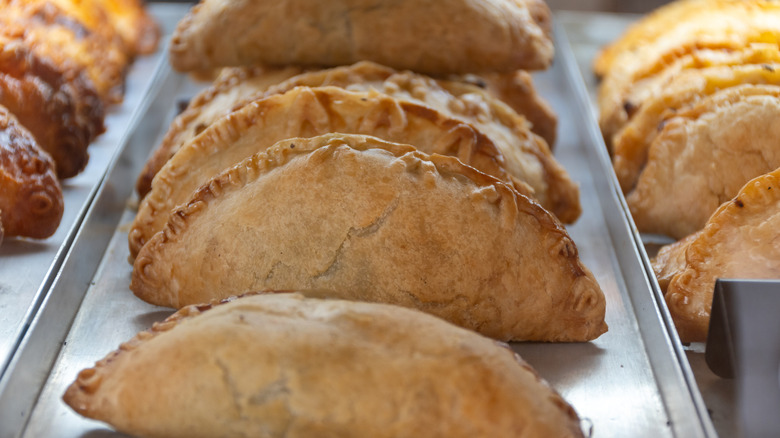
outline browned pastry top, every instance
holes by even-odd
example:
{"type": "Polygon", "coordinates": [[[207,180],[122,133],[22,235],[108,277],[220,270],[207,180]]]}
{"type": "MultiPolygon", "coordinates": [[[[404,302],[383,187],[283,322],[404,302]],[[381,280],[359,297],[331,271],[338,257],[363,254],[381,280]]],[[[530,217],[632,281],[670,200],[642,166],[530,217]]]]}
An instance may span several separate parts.
{"type": "Polygon", "coordinates": [[[143,437],[180,437],[249,436],[274,438],[357,437],[387,438],[423,435],[433,438],[489,437],[494,438],[582,438],[577,412],[508,347],[416,311],[388,305],[314,299],[291,293],[269,293],[238,298],[226,303],[186,307],[148,331],[142,332],[88,369],[83,370],[64,395],[65,402],[82,415],[108,423],[120,431],[143,437]]]}
{"type": "Polygon", "coordinates": [[[39,148],[28,131],[24,129],[9,112],[0,105],[0,214],[4,231],[6,236],[21,236],[37,238],[45,238],[54,233],[60,222],[63,212],[63,202],[62,193],[54,171],[54,164],[50,156],[39,148]]]}
{"type": "Polygon", "coordinates": [[[89,143],[103,131],[104,107],[91,83],[77,67],[63,72],[60,66],[28,49],[24,41],[0,36],[0,103],[16,116],[19,120],[33,135],[40,146],[50,154],[56,162],[58,177],[65,178],[74,176],[85,167],[88,157],[86,149],[89,143]]]}

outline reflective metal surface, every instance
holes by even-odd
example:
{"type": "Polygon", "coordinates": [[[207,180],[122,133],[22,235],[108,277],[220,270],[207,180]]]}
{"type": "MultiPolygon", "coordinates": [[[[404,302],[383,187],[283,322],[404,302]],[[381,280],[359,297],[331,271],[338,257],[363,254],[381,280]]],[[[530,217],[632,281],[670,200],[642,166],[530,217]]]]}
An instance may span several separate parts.
{"type": "MultiPolygon", "coordinates": [[[[555,154],[580,184],[584,215],[569,229],[584,262],[593,272],[606,294],[609,332],[592,343],[553,344],[525,343],[512,346],[572,404],[596,437],[708,437],[650,290],[649,281],[625,214],[609,164],[598,152],[600,147],[584,86],[577,84],[577,67],[567,45],[558,31],[558,56],[552,69],[535,75],[538,90],[549,100],[559,116],[559,131],[555,154]]],[[[123,204],[133,198],[131,187],[145,157],[166,128],[179,99],[193,96],[199,85],[164,68],[159,73],[155,97],[104,184],[67,261],[57,281],[77,288],[80,265],[98,267],[94,276],[73,293],[78,311],[70,328],[61,321],[53,329],[51,321],[72,319],[58,316],[66,303],[47,302],[34,322],[14,370],[26,370],[40,354],[57,356],[52,367],[38,378],[48,377],[39,394],[34,387],[24,387],[26,372],[19,371],[6,383],[19,392],[35,392],[37,397],[25,428],[12,432],[21,436],[106,437],[121,436],[102,424],[79,417],[61,401],[62,394],[81,369],[88,367],[137,333],[170,314],[171,310],[149,305],[135,298],[128,288],[131,268],[127,261],[127,228],[135,212],[123,204]],[[110,240],[104,253],[98,254],[80,247],[83,235],[94,233],[110,240]]],[[[0,424],[9,396],[0,385],[0,424]]]]}
{"type": "MultiPolygon", "coordinates": [[[[663,295],[652,271],[650,260],[662,245],[672,242],[666,237],[652,235],[640,235],[628,213],[625,218],[631,228],[631,234],[639,250],[639,256],[648,274],[650,291],[656,302],[663,323],[670,336],[671,347],[679,362],[683,378],[690,389],[690,397],[694,400],[698,413],[709,435],[727,437],[737,436],[736,420],[734,416],[735,386],[733,381],[720,378],[711,371],[706,364],[704,356],[704,345],[699,343],[683,346],[680,342],[670,316],[663,302],[663,295]]],[[[586,93],[589,97],[591,110],[597,114],[596,94],[598,83],[591,69],[592,60],[600,48],[618,38],[629,25],[638,19],[639,15],[595,13],[582,13],[569,12],[558,14],[558,23],[564,28],[579,70],[587,89],[586,93]]],[[[623,195],[619,194],[624,211],[628,212],[623,195]]],[[[609,161],[605,151],[604,155],[608,165],[609,161]]],[[[594,121],[593,127],[598,132],[594,121]]]]}

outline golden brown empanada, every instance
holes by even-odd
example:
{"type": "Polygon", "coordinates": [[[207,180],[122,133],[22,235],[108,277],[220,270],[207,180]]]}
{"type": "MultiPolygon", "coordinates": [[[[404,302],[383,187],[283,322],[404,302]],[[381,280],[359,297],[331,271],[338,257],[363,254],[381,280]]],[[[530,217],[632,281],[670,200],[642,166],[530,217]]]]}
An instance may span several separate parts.
{"type": "Polygon", "coordinates": [[[123,42],[117,34],[106,35],[105,27],[94,30],[89,29],[86,25],[51,1],[29,0],[0,0],[3,13],[0,17],[0,32],[8,38],[22,40],[29,49],[40,56],[51,60],[63,71],[75,75],[81,70],[85,71],[103,100],[108,103],[122,101],[124,76],[131,57],[126,53],[123,42]]]}
{"type": "Polygon", "coordinates": [[[583,437],[576,412],[516,354],[503,345],[419,312],[390,305],[304,298],[301,294],[283,293],[244,296],[225,303],[187,307],[125,343],[91,368],[81,371],[63,399],[80,414],[109,423],[119,431],[145,437],[206,437],[229,436],[284,437],[394,437],[424,435],[430,437],[583,437]]]}
{"type": "MultiPolygon", "coordinates": [[[[511,180],[503,166],[503,157],[493,142],[471,126],[424,106],[397,100],[380,93],[355,93],[334,87],[309,88],[300,86],[284,94],[274,95],[248,105],[216,123],[183,147],[167,162],[154,179],[151,192],[143,199],[129,234],[130,257],[135,257],[143,245],[156,233],[163,229],[171,210],[188,200],[192,193],[218,173],[279,141],[293,137],[307,137],[336,132],[373,135],[390,141],[414,144],[424,152],[457,156],[465,163],[506,181],[511,180]]],[[[530,196],[533,190],[519,183],[517,187],[530,196]]]]}
{"type": "Polygon", "coordinates": [[[666,301],[682,342],[704,341],[707,337],[713,293],[716,278],[734,278],[773,279],[780,278],[780,168],[750,181],[742,188],[734,199],[721,205],[709,220],[703,230],[676,244],[662,248],[653,264],[654,269],[659,276],[670,279],[665,295],[666,301]]]}
{"type": "Polygon", "coordinates": [[[185,110],[175,118],[162,141],[153,152],[140,174],[136,183],[136,190],[142,199],[151,189],[151,183],[154,177],[163,166],[178,150],[181,146],[196,136],[221,117],[233,111],[237,103],[244,102],[251,96],[259,97],[267,88],[302,72],[300,67],[273,68],[260,66],[243,68],[225,68],[212,85],[192,99],[185,110]]]}
{"type": "Polygon", "coordinates": [[[36,238],[45,238],[50,236],[56,231],[63,213],[63,198],[60,186],[54,171],[54,163],[49,155],[38,147],[32,135],[4,108],[0,105],[0,221],[4,232],[0,232],[0,236],[22,236],[36,238]]]}
{"type": "Polygon", "coordinates": [[[179,24],[172,38],[170,56],[173,67],[184,72],[211,69],[217,67],[261,64],[334,66],[351,64],[363,60],[370,60],[398,69],[404,69],[436,75],[493,71],[509,72],[521,69],[544,69],[550,65],[554,53],[550,30],[550,12],[543,0],[445,0],[434,2],[422,2],[411,0],[380,2],[361,0],[342,0],[323,2],[316,0],[293,0],[280,3],[267,0],[202,0],[179,24]]]}
{"type": "Polygon", "coordinates": [[[424,154],[411,146],[386,142],[369,136],[330,134],[316,138],[285,140],[231,168],[201,187],[188,202],[170,213],[168,224],[143,247],[135,261],[130,289],[139,297],[154,304],[177,308],[254,289],[288,289],[318,291],[320,295],[360,301],[384,302],[419,309],[498,340],[583,341],[594,339],[606,331],[604,296],[590,271],[581,264],[575,245],[559,222],[542,207],[505,184],[450,157],[424,154]]]}
{"type": "MultiPolygon", "coordinates": [[[[611,114],[613,110],[622,106],[626,90],[634,83],[661,71],[677,59],[695,51],[706,49],[740,50],[751,42],[780,43],[780,5],[775,2],[754,0],[749,1],[733,0],[692,0],[690,5],[668,9],[675,12],[669,17],[665,17],[663,12],[648,19],[656,23],[668,19],[666,29],[662,32],[654,30],[640,38],[628,37],[631,42],[618,53],[614,53],[599,90],[598,103],[603,115],[611,114]]],[[[607,129],[605,138],[609,139],[613,131],[607,129]]],[[[600,121],[602,129],[607,128],[602,117],[600,121]]],[[[617,45],[622,47],[623,43],[618,42],[617,45]]]]}
{"type": "Polygon", "coordinates": [[[86,166],[88,160],[87,145],[104,130],[104,108],[90,81],[74,71],[64,72],[48,59],[40,56],[28,49],[23,41],[5,38],[0,34],[0,104],[8,109],[34,136],[39,146],[49,153],[55,161],[58,177],[63,178],[75,176],[86,166]]]}
{"type": "Polygon", "coordinates": [[[616,148],[614,136],[631,121],[636,113],[642,110],[646,102],[661,94],[668,93],[670,87],[682,80],[690,80],[698,74],[705,75],[717,82],[723,82],[719,86],[724,87],[740,78],[750,77],[751,70],[740,70],[742,66],[750,65],[754,68],[758,68],[762,65],[770,65],[780,63],[780,49],[777,44],[753,43],[740,50],[708,49],[697,50],[675,59],[661,70],[633,82],[625,84],[625,89],[620,92],[619,98],[612,101],[612,106],[600,107],[600,125],[604,137],[612,142],[612,149],[616,148]],[[725,66],[732,66],[738,70],[731,74],[725,66]]]}
{"type": "MultiPolygon", "coordinates": [[[[580,216],[579,187],[571,179],[566,171],[555,159],[544,140],[531,133],[527,121],[479,88],[462,82],[438,80],[410,72],[399,72],[371,62],[362,62],[351,66],[309,72],[298,75],[238,102],[233,109],[238,108],[262,96],[285,92],[297,86],[303,85],[312,87],[329,85],[342,87],[352,90],[376,90],[397,98],[429,106],[438,111],[471,124],[491,138],[504,156],[505,168],[518,186],[526,182],[534,191],[534,196],[545,207],[566,223],[572,223],[580,216]]],[[[175,124],[171,131],[179,131],[172,141],[185,141],[194,130],[185,126],[175,124]]],[[[208,109],[216,109],[212,114],[219,114],[221,109],[209,104],[208,109]]],[[[179,148],[174,144],[166,147],[174,150],[179,148]]]]}
{"type": "Polygon", "coordinates": [[[661,132],[666,121],[700,100],[721,90],[743,84],[761,84],[780,85],[780,63],[771,64],[711,67],[699,70],[686,70],[675,76],[665,84],[662,91],[643,102],[629,122],[615,135],[613,143],[613,165],[624,193],[630,192],[636,184],[641,171],[647,163],[648,150],[657,135],[661,132]]]}
{"type": "Polygon", "coordinates": [[[643,232],[660,233],[679,239],[702,228],[710,216],[722,203],[736,195],[740,188],[751,179],[780,167],[780,150],[777,146],[780,135],[780,87],[744,85],[723,90],[708,97],[668,120],[650,147],[647,163],[634,190],[627,196],[627,202],[638,229],[643,232]]]}

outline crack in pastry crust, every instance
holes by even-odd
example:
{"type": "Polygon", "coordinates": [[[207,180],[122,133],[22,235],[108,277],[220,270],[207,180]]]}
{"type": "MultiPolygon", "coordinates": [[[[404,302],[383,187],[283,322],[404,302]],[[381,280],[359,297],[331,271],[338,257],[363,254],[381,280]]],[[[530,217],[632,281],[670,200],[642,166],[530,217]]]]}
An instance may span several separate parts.
{"type": "Polygon", "coordinates": [[[398,145],[365,136],[333,134],[325,136],[285,141],[234,166],[201,187],[188,202],[172,212],[164,229],[144,245],[135,262],[130,289],[141,298],[155,304],[177,307],[250,289],[279,288],[338,290],[347,298],[415,306],[402,291],[413,293],[425,311],[500,340],[584,341],[597,337],[606,330],[604,297],[591,273],[580,263],[575,246],[559,222],[539,205],[500,182],[450,157],[423,154],[410,146],[398,145]],[[331,260],[350,229],[373,224],[394,198],[399,197],[401,203],[378,231],[345,244],[336,274],[314,279],[331,260]],[[284,262],[268,283],[259,282],[278,261],[284,262]],[[459,296],[467,297],[467,304],[452,300],[459,296]]]}
{"type": "MultiPolygon", "coordinates": [[[[282,94],[275,94],[247,105],[211,126],[184,147],[164,165],[154,180],[151,192],[143,199],[129,234],[130,251],[132,258],[152,236],[163,228],[169,212],[188,198],[192,191],[221,171],[285,138],[313,136],[334,132],[374,135],[388,140],[414,144],[425,152],[457,156],[461,161],[506,181],[512,180],[503,167],[504,157],[491,140],[470,126],[427,107],[394,99],[381,93],[355,93],[333,87],[315,88],[299,87],[282,94]]],[[[518,181],[515,188],[530,196],[534,191],[518,181]]]]}

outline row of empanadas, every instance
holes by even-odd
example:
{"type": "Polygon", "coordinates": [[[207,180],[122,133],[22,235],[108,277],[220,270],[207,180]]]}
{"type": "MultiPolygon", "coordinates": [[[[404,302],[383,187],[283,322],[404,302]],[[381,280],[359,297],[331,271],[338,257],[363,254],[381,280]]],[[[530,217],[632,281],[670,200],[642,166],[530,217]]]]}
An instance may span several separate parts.
{"type": "Polygon", "coordinates": [[[2,197],[2,222],[6,236],[47,237],[54,233],[63,213],[62,194],[56,178],[70,178],[83,170],[88,160],[87,146],[104,131],[105,105],[121,100],[125,68],[135,54],[148,52],[156,46],[157,36],[156,27],[137,0],[0,0],[0,117],[5,135],[0,135],[0,147],[3,157],[0,167],[3,177],[0,186],[2,197]]]}
{"type": "Polygon", "coordinates": [[[243,74],[234,86],[228,86],[224,80],[200,96],[173,124],[165,138],[148,162],[139,179],[139,186],[150,180],[150,175],[158,175],[142,203],[130,234],[131,256],[135,256],[142,245],[162,227],[169,211],[184,200],[192,191],[219,171],[255,152],[285,138],[341,132],[375,135],[393,141],[418,145],[424,151],[457,156],[466,163],[512,184],[524,194],[534,197],[565,222],[573,222],[580,214],[579,189],[554,158],[543,140],[530,132],[524,119],[480,89],[463,83],[437,80],[409,72],[400,73],[376,64],[363,62],[352,66],[304,73],[234,102],[242,93],[291,73],[294,69],[272,70],[270,74],[243,74]],[[263,139],[246,144],[242,148],[217,146],[224,135],[263,139]],[[367,90],[370,96],[356,92],[342,92],[331,87],[328,91],[300,92],[294,88],[302,85],[313,86],[334,85],[353,90],[367,90]],[[468,149],[461,144],[468,131],[469,144],[491,145],[468,149]],[[439,138],[434,142],[414,142],[415,137],[439,138]],[[432,136],[429,132],[434,125],[439,132],[432,136]]]}
{"type": "MultiPolygon", "coordinates": [[[[541,197],[545,195],[547,185],[552,184],[560,200],[555,212],[566,222],[574,221],[580,212],[576,189],[548,152],[554,143],[557,119],[547,103],[536,93],[530,75],[522,70],[507,75],[492,74],[481,77],[471,75],[454,77],[450,80],[438,80],[408,72],[402,72],[370,62],[363,61],[355,64],[331,69],[306,71],[300,67],[292,66],[277,68],[255,66],[224,69],[213,85],[194,98],[182,114],[175,119],[163,140],[150,157],[139,177],[136,186],[139,195],[144,198],[151,188],[151,181],[169,158],[184,144],[221,117],[261,97],[286,91],[295,86],[340,86],[351,90],[364,89],[375,89],[390,95],[425,104],[472,122],[492,119],[491,113],[500,113],[511,131],[522,131],[515,136],[523,149],[519,153],[533,162],[542,162],[536,166],[539,170],[551,173],[550,184],[541,180],[537,170],[537,186],[541,197]],[[525,123],[513,116],[490,96],[496,96],[531,123],[530,130],[546,141],[546,146],[535,137],[525,133],[525,123]]],[[[513,160],[515,152],[506,154],[513,160]]],[[[515,168],[527,167],[520,163],[515,168]]]]}
{"type": "Polygon", "coordinates": [[[41,146],[53,156],[59,178],[72,177],[82,170],[87,161],[87,147],[103,130],[104,106],[122,100],[124,75],[129,63],[136,54],[147,53],[155,48],[158,35],[155,24],[136,0],[83,1],[63,0],[1,0],[0,6],[0,44],[2,52],[0,63],[0,105],[6,106],[33,135],[41,146]]]}
{"type": "Polygon", "coordinates": [[[654,263],[661,287],[666,290],[666,301],[683,342],[701,341],[706,338],[715,277],[777,277],[780,259],[771,242],[777,240],[771,226],[779,210],[770,193],[777,189],[775,172],[780,166],[780,155],[776,146],[780,131],[780,7],[774,1],[684,0],[665,6],[633,26],[622,38],[602,51],[593,67],[604,79],[599,97],[601,127],[613,155],[614,167],[639,232],[665,234],[681,241],[662,249],[654,263]]]}
{"type": "Polygon", "coordinates": [[[135,258],[130,289],[149,303],[179,308],[192,304],[150,333],[144,333],[81,375],[64,397],[79,413],[108,422],[123,431],[150,436],[406,436],[423,433],[432,436],[582,436],[574,411],[510,353],[475,334],[402,307],[417,309],[500,340],[588,341],[606,332],[604,295],[559,220],[529,196],[534,196],[571,221],[580,213],[576,188],[526,120],[490,95],[527,96],[520,101],[529,112],[541,107],[531,87],[520,93],[524,74],[476,80],[459,76],[471,67],[504,70],[477,62],[463,68],[462,56],[473,61],[484,55],[499,64],[504,38],[490,42],[498,52],[469,52],[485,35],[526,38],[511,51],[529,60],[543,52],[548,24],[543,3],[506,1],[384,2],[225,2],[205,0],[180,25],[171,50],[175,66],[209,70],[229,62],[293,63],[293,67],[245,67],[228,71],[214,87],[197,97],[176,121],[142,177],[151,182],[129,236],[135,258]],[[369,54],[395,67],[434,71],[453,80],[440,80],[367,62],[324,70],[300,63],[339,65],[363,60],[369,54]],[[252,290],[301,290],[303,295],[265,295],[241,298],[203,313],[203,303],[252,290]],[[429,22],[444,17],[448,26],[465,19],[473,25],[437,42],[419,38],[440,34],[429,22]],[[268,30],[278,28],[301,36],[287,39],[268,30]],[[352,47],[341,46],[339,36],[345,29],[352,47]],[[178,365],[172,374],[168,365],[173,356],[178,365]]]}
{"type": "Polygon", "coordinates": [[[109,423],[121,432],[148,437],[215,437],[219,436],[296,437],[395,437],[423,435],[433,437],[583,437],[576,412],[508,347],[416,311],[386,305],[305,298],[299,294],[283,293],[246,296],[225,303],[186,307],[152,329],[139,334],[91,368],[81,371],[63,399],[80,414],[109,423]]]}

